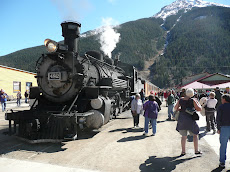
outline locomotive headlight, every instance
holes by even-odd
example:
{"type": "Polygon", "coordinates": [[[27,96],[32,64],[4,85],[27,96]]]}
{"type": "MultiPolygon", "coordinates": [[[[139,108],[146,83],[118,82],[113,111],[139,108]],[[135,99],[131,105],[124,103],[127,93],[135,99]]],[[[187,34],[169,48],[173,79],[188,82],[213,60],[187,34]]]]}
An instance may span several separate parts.
{"type": "Polygon", "coordinates": [[[56,52],[58,48],[58,43],[52,40],[48,39],[47,38],[44,42],[44,43],[46,47],[48,52],[56,52]]]}

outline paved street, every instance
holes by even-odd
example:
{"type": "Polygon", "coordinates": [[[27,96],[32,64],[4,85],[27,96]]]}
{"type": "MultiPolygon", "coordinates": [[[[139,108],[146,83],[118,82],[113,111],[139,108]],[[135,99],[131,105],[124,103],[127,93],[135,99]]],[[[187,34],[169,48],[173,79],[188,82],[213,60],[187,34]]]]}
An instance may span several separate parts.
{"type": "MultiPolygon", "coordinates": [[[[146,137],[142,135],[143,131],[144,118],[141,116],[140,123],[141,129],[133,129],[133,122],[130,112],[126,112],[120,115],[118,119],[113,120],[98,131],[87,133],[78,140],[74,141],[57,144],[30,144],[17,139],[14,137],[3,134],[7,130],[8,124],[4,119],[4,114],[0,112],[0,172],[11,171],[24,172],[31,171],[36,172],[40,171],[59,172],[73,172],[77,171],[84,172],[91,171],[114,172],[131,172],[164,171],[168,172],[170,171],[201,172],[220,171],[218,168],[218,157],[219,145],[218,134],[205,133],[205,118],[201,116],[199,121],[200,131],[200,135],[199,146],[204,155],[200,156],[194,155],[193,143],[190,136],[186,145],[187,149],[187,154],[182,157],[179,156],[181,152],[180,141],[180,134],[175,130],[176,126],[176,121],[166,121],[167,117],[167,109],[164,104],[162,110],[159,115],[157,127],[157,132],[156,136],[150,136],[146,137]]],[[[20,109],[26,109],[28,105],[24,104],[18,108],[12,103],[7,105],[10,107],[20,109]]],[[[226,164],[226,170],[230,169],[229,158],[226,164]]],[[[230,155],[229,150],[227,155],[230,155]]]]}

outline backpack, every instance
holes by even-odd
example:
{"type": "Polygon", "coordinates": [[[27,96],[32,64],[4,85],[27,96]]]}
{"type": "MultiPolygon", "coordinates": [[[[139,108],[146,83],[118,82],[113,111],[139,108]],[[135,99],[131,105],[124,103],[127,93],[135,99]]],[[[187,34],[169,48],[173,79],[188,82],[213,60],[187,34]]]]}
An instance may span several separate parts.
{"type": "Polygon", "coordinates": [[[158,114],[158,110],[157,105],[156,103],[150,101],[148,105],[147,112],[148,110],[148,116],[149,118],[153,118],[156,119],[158,114]]]}

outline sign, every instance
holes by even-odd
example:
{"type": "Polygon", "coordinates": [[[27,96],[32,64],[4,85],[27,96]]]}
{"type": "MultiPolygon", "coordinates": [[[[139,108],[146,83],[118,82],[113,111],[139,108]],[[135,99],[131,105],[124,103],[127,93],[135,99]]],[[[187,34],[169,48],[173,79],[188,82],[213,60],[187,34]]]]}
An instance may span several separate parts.
{"type": "Polygon", "coordinates": [[[48,75],[48,80],[61,80],[61,72],[49,72],[48,75]]]}
{"type": "Polygon", "coordinates": [[[21,82],[15,81],[13,81],[13,92],[16,93],[19,91],[21,91],[21,82]]]}

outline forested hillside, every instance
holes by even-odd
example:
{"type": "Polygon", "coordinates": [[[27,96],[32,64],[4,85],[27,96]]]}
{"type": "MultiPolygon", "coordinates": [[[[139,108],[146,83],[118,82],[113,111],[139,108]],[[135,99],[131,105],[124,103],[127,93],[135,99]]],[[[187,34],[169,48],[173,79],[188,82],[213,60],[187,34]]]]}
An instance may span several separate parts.
{"type": "Polygon", "coordinates": [[[186,76],[202,72],[211,72],[209,73],[220,72],[226,74],[230,74],[230,12],[230,8],[218,7],[206,7],[204,8],[196,8],[186,13],[182,13],[175,16],[171,16],[167,18],[165,23],[166,27],[170,32],[168,35],[168,45],[165,51],[164,56],[158,58],[158,62],[153,65],[151,71],[153,76],[154,76],[152,81],[158,85],[167,87],[168,86],[172,86],[180,83],[181,79],[186,76]],[[181,17],[177,24],[172,28],[173,24],[181,15],[181,17]]]}

